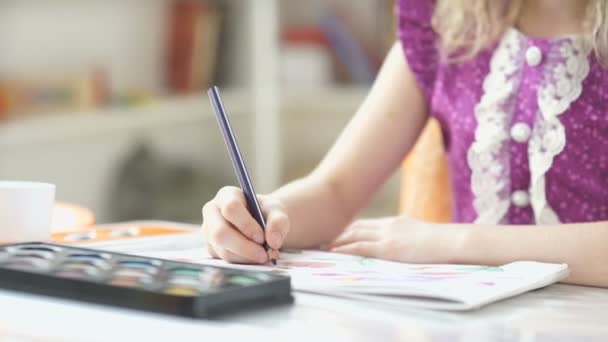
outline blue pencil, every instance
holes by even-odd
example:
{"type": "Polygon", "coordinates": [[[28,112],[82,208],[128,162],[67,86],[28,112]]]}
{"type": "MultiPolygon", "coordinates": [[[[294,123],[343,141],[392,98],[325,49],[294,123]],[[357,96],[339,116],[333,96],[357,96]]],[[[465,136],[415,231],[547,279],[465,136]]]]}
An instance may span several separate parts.
{"type": "MultiPolygon", "coordinates": [[[[214,86],[208,90],[208,94],[214,109],[223,137],[231,158],[233,166],[239,182],[240,186],[244,193],[246,199],[248,210],[260,226],[265,230],[266,224],[254,189],[235,137],[222,101],[218,87],[214,86]]],[[[265,239],[263,246],[267,252],[270,248],[265,239]]],[[[276,266],[276,259],[271,259],[272,263],[276,266]]]]}

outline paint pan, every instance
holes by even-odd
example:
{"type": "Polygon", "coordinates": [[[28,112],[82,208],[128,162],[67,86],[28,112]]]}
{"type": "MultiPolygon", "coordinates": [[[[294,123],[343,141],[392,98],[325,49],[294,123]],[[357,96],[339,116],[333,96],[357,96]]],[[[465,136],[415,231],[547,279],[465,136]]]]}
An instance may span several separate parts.
{"type": "Polygon", "coordinates": [[[113,238],[117,238],[134,237],[138,236],[140,233],[140,231],[138,227],[129,227],[131,228],[120,229],[114,230],[109,233],[109,236],[113,238]]]}
{"type": "Polygon", "coordinates": [[[62,269],[54,273],[56,274],[54,275],[66,278],[81,279],[85,279],[99,277],[100,273],[98,270],[89,268],[68,268],[66,269],[62,269]]]}
{"type": "Polygon", "coordinates": [[[153,279],[153,277],[147,272],[143,270],[137,269],[122,268],[114,271],[114,277],[127,277],[131,278],[140,279],[144,281],[147,279],[153,279]]]}
{"type": "Polygon", "coordinates": [[[22,251],[37,251],[53,253],[57,253],[61,251],[62,249],[58,247],[52,246],[29,245],[25,245],[17,248],[15,249],[22,251]]]}
{"type": "Polygon", "coordinates": [[[86,263],[76,262],[71,263],[65,263],[61,265],[58,272],[71,270],[76,272],[80,272],[88,276],[93,277],[99,276],[101,274],[102,270],[99,268],[86,263]]]}
{"type": "Polygon", "coordinates": [[[3,263],[3,267],[11,268],[14,269],[18,269],[22,268],[30,270],[39,271],[45,271],[49,269],[51,264],[49,261],[38,257],[23,257],[19,258],[13,258],[8,260],[3,263]]]}
{"type": "Polygon", "coordinates": [[[63,265],[78,265],[89,266],[102,269],[108,269],[111,267],[109,263],[107,261],[103,260],[87,258],[75,258],[67,257],[69,258],[65,261],[64,261],[63,265]]]}
{"type": "Polygon", "coordinates": [[[197,288],[201,287],[201,281],[198,279],[190,277],[172,277],[174,278],[170,278],[167,282],[171,285],[180,286],[185,286],[197,288]]]}
{"type": "Polygon", "coordinates": [[[183,268],[174,268],[169,270],[172,275],[177,276],[195,277],[199,277],[203,272],[199,269],[191,268],[185,268],[181,267],[183,268]]]}
{"type": "Polygon", "coordinates": [[[226,282],[231,285],[248,286],[254,285],[260,283],[260,280],[255,277],[251,276],[241,275],[233,275],[228,277],[226,282]]]}
{"type": "Polygon", "coordinates": [[[127,261],[123,262],[119,262],[118,267],[126,269],[134,269],[143,271],[150,274],[157,274],[159,271],[158,264],[151,263],[146,261],[127,261]]]}
{"type": "Polygon", "coordinates": [[[14,259],[15,258],[37,258],[46,260],[50,260],[54,258],[55,253],[54,252],[42,251],[37,251],[31,250],[29,251],[20,251],[13,254],[14,259]]]}
{"type": "Polygon", "coordinates": [[[111,259],[110,255],[106,253],[74,253],[68,255],[68,259],[78,261],[96,261],[94,260],[102,261],[111,259]]]}
{"type": "Polygon", "coordinates": [[[137,287],[141,286],[142,283],[140,279],[132,277],[126,277],[119,276],[112,278],[112,279],[109,283],[116,286],[127,287],[137,287]]]}
{"type": "Polygon", "coordinates": [[[93,230],[90,231],[81,233],[75,233],[67,235],[64,239],[67,241],[72,242],[79,242],[93,240],[96,238],[96,232],[93,230]]]}

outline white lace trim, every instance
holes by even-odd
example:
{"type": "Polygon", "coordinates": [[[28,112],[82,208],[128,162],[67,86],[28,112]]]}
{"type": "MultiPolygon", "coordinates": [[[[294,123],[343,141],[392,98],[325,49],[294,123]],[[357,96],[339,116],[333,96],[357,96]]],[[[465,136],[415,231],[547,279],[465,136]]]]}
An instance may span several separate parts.
{"type": "MultiPolygon", "coordinates": [[[[499,224],[505,217],[510,205],[510,173],[509,156],[510,126],[523,63],[522,40],[519,32],[513,29],[506,32],[490,61],[490,71],[483,83],[484,94],[475,108],[475,115],[477,122],[474,141],[468,151],[467,157],[469,166],[472,172],[471,183],[474,200],[473,204],[478,216],[475,223],[499,224]]],[[[557,49],[545,57],[545,76],[539,86],[537,102],[539,109],[529,143],[528,150],[531,176],[530,199],[536,222],[540,224],[558,223],[559,219],[547,202],[545,190],[545,175],[552,165],[554,157],[562,151],[566,143],[565,130],[558,117],[581,95],[582,83],[589,71],[588,56],[591,50],[581,41],[566,39],[557,44],[557,49]]]]}
{"type": "Polygon", "coordinates": [[[472,192],[475,197],[473,204],[478,216],[475,223],[499,223],[507,212],[510,204],[509,198],[510,186],[509,157],[508,144],[504,144],[510,139],[509,133],[514,96],[519,82],[519,71],[522,58],[518,58],[521,46],[517,31],[510,30],[504,36],[492,57],[490,64],[490,70],[483,83],[484,94],[475,108],[475,115],[477,122],[477,127],[475,133],[475,140],[469,149],[467,154],[468,164],[472,172],[471,179],[472,192]]]}
{"type": "Polygon", "coordinates": [[[588,74],[589,68],[588,56],[591,50],[588,45],[579,40],[564,40],[560,44],[556,54],[547,56],[547,67],[543,81],[539,87],[537,100],[539,109],[534,126],[528,148],[531,178],[530,193],[530,200],[534,213],[536,224],[555,224],[561,222],[547,202],[545,184],[545,175],[552,165],[555,156],[563,150],[566,144],[566,138],[564,126],[560,122],[559,118],[580,95],[582,91],[582,83],[588,74]]]}

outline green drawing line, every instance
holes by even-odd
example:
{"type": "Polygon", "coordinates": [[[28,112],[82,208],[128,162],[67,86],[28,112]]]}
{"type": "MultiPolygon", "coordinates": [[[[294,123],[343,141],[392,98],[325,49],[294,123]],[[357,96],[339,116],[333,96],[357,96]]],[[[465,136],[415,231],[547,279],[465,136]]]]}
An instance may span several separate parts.
{"type": "Polygon", "coordinates": [[[366,267],[375,265],[376,264],[376,260],[369,258],[364,257],[359,260],[359,262],[362,266],[366,266],[366,267]]]}
{"type": "Polygon", "coordinates": [[[456,269],[456,271],[460,271],[470,273],[478,272],[482,271],[493,272],[504,272],[504,271],[501,267],[495,266],[469,266],[467,267],[461,267],[456,269]]]}

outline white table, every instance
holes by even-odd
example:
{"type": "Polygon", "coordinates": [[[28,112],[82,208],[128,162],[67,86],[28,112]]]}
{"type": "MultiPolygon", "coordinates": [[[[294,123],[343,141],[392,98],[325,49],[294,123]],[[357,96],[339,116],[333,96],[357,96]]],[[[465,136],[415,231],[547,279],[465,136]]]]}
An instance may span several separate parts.
{"type": "Polygon", "coordinates": [[[200,341],[211,338],[223,341],[248,340],[331,341],[543,341],[608,341],[608,290],[562,285],[556,285],[530,293],[468,313],[453,313],[391,308],[311,294],[296,293],[295,305],[263,309],[225,316],[213,321],[199,321],[100,306],[0,291],[0,341],[200,341]]]}
{"type": "Polygon", "coordinates": [[[466,313],[452,313],[414,310],[406,308],[400,309],[382,307],[314,295],[298,294],[296,304],[292,307],[265,310],[254,315],[241,314],[231,317],[228,321],[261,326],[304,336],[323,336],[334,340],[363,341],[371,340],[384,341],[520,341],[560,341],[584,339],[586,341],[608,341],[608,290],[564,285],[555,285],[548,288],[525,294],[515,298],[491,305],[480,310],[466,313]]]}

